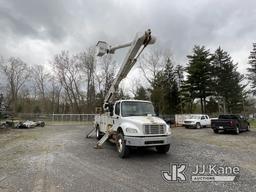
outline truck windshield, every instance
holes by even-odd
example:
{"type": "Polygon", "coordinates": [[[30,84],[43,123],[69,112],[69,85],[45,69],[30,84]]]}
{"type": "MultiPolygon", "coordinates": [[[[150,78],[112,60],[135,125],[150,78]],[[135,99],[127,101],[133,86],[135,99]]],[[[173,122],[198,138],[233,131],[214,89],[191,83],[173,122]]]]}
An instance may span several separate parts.
{"type": "Polygon", "coordinates": [[[193,115],[189,118],[192,119],[201,119],[201,116],[195,115],[193,115]]]}
{"type": "Polygon", "coordinates": [[[123,101],[121,105],[121,112],[123,117],[132,116],[145,116],[149,114],[154,115],[155,115],[154,108],[152,104],[153,103],[148,102],[144,102],[130,101],[123,101]]]}
{"type": "Polygon", "coordinates": [[[220,114],[219,119],[239,119],[239,117],[235,115],[221,115],[220,114]]]}

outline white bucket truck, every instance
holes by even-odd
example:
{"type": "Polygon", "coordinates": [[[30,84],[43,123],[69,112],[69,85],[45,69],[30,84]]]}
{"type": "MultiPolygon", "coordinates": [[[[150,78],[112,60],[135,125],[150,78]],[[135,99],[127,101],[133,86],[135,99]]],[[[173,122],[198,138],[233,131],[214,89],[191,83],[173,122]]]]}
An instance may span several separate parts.
{"type": "Polygon", "coordinates": [[[115,98],[115,93],[117,92],[119,84],[127,75],[136,62],[138,57],[146,46],[155,42],[155,38],[151,35],[151,31],[147,30],[143,35],[137,35],[133,42],[111,48],[106,42],[100,41],[97,43],[98,49],[97,56],[102,56],[108,53],[114,53],[116,49],[122,48],[130,46],[130,48],[117,75],[106,96],[103,104],[104,114],[96,115],[95,119],[94,128],[87,136],[88,137],[93,134],[94,130],[96,130],[96,135],[99,140],[97,143],[96,148],[100,148],[107,139],[116,144],[118,153],[121,158],[128,157],[131,147],[155,147],[158,153],[167,153],[170,146],[170,136],[171,134],[169,125],[167,125],[165,121],[155,115],[154,108],[150,101],[138,100],[119,100],[115,98]]]}

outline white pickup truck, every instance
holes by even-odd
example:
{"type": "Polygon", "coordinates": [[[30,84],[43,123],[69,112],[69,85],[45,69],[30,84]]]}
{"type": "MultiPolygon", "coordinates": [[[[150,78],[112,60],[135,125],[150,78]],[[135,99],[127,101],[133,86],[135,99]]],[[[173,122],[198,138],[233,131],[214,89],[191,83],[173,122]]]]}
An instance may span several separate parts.
{"type": "Polygon", "coordinates": [[[164,153],[168,152],[170,145],[170,137],[171,133],[169,125],[167,125],[165,121],[158,117],[156,117],[152,103],[148,101],[138,100],[119,100],[115,102],[114,106],[110,107],[110,114],[106,114],[98,115],[95,118],[96,135],[99,140],[104,134],[111,133],[108,138],[111,142],[116,143],[118,153],[121,158],[128,156],[131,147],[155,147],[158,153],[164,153]]]}
{"type": "Polygon", "coordinates": [[[193,114],[189,119],[185,119],[183,125],[186,128],[195,128],[199,129],[203,127],[210,127],[211,125],[211,120],[208,115],[202,114],[193,114]]]}

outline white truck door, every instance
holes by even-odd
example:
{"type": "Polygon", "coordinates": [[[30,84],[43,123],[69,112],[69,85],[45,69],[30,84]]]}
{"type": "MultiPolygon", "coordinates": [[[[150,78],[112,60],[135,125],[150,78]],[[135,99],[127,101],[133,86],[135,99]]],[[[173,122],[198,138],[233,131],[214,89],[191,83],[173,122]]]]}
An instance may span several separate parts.
{"type": "Polygon", "coordinates": [[[206,117],[206,126],[209,126],[210,128],[211,122],[211,121],[208,115],[204,116],[206,117]]]}
{"type": "Polygon", "coordinates": [[[116,131],[120,125],[121,121],[120,116],[121,109],[120,111],[121,105],[121,103],[119,102],[117,102],[114,107],[113,115],[112,120],[113,118],[113,130],[114,130],[116,131]]]}
{"type": "Polygon", "coordinates": [[[200,123],[201,121],[201,126],[206,126],[206,119],[204,115],[202,117],[201,115],[201,120],[200,123]]]}

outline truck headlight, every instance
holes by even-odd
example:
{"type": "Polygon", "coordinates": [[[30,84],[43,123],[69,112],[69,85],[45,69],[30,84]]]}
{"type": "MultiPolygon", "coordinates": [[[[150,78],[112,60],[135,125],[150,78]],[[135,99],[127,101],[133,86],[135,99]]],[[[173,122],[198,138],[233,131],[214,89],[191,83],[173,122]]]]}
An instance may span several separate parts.
{"type": "Polygon", "coordinates": [[[135,129],[131,128],[126,128],[126,132],[129,133],[137,133],[139,132],[135,129]]]}
{"type": "Polygon", "coordinates": [[[171,127],[168,125],[166,125],[165,128],[167,134],[171,134],[171,127]]]}
{"type": "Polygon", "coordinates": [[[164,132],[168,131],[169,126],[165,124],[161,125],[160,124],[160,129],[164,130],[162,131],[164,132]]]}

